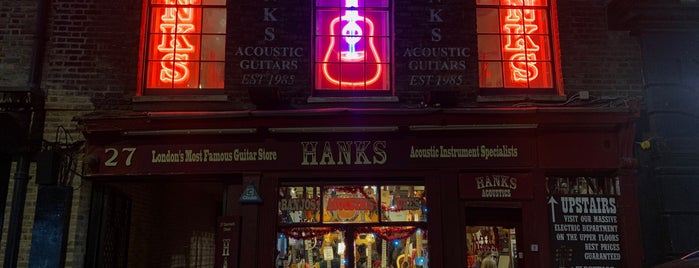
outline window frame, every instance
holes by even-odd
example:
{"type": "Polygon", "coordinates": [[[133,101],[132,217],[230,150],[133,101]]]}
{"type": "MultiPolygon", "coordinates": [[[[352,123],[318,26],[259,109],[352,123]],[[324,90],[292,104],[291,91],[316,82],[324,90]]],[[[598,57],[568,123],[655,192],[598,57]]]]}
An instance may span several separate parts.
{"type": "MultiPolygon", "coordinates": [[[[376,11],[385,16],[385,35],[373,35],[372,38],[376,38],[383,39],[385,47],[376,49],[385,51],[387,55],[382,58],[379,63],[386,67],[384,72],[385,78],[385,89],[367,89],[366,85],[361,89],[342,89],[339,84],[337,90],[320,88],[319,82],[323,74],[319,70],[319,65],[333,62],[320,59],[322,50],[326,50],[324,45],[319,45],[319,38],[324,37],[333,37],[330,35],[324,35],[321,30],[317,28],[319,11],[336,9],[341,14],[349,8],[341,6],[347,0],[336,1],[338,6],[333,6],[318,4],[324,0],[314,0],[312,4],[312,26],[314,29],[312,33],[310,62],[312,63],[311,72],[312,76],[311,80],[311,94],[308,102],[313,102],[340,101],[349,99],[370,101],[375,98],[377,99],[395,96],[395,75],[394,38],[395,34],[394,29],[394,0],[378,0],[386,3],[385,7],[359,7],[359,11],[376,11]]],[[[361,63],[365,66],[373,63],[361,63]]],[[[361,0],[358,2],[362,3],[365,1],[361,0]]],[[[336,34],[333,36],[340,36],[340,34],[336,34]]],[[[338,65],[342,63],[338,60],[338,65]]]]}
{"type": "MultiPolygon", "coordinates": [[[[544,10],[548,18],[546,24],[549,33],[537,35],[547,37],[549,40],[548,44],[550,48],[545,52],[549,55],[550,59],[536,62],[550,62],[551,80],[551,87],[506,87],[504,72],[506,67],[501,67],[500,70],[502,87],[484,87],[481,83],[482,78],[481,65],[484,62],[497,62],[506,63],[510,61],[502,58],[503,52],[499,49],[501,55],[499,60],[487,60],[481,59],[480,52],[477,58],[478,67],[478,82],[477,84],[479,96],[516,95],[554,95],[563,96],[565,91],[561,72],[560,49],[556,0],[544,0],[548,4],[544,6],[537,6],[537,10],[544,10]]],[[[500,47],[503,46],[502,40],[505,35],[502,31],[501,13],[509,6],[502,3],[506,0],[486,0],[482,2],[497,2],[497,4],[486,3],[481,5],[477,0],[476,7],[477,12],[482,8],[498,9],[498,22],[499,32],[496,34],[491,33],[485,34],[481,33],[476,25],[476,35],[479,41],[482,36],[498,36],[500,41],[500,47]]],[[[478,16],[476,19],[478,25],[478,16]]]]}
{"type": "MultiPolygon", "coordinates": [[[[179,9],[184,8],[194,8],[193,12],[199,14],[197,30],[183,37],[194,37],[197,41],[198,51],[191,54],[196,55],[196,59],[185,61],[189,63],[194,63],[197,69],[196,86],[176,86],[173,81],[173,87],[149,87],[149,79],[155,79],[149,64],[157,63],[161,59],[153,58],[153,46],[159,42],[157,36],[163,36],[167,34],[154,31],[154,21],[158,20],[155,10],[161,8],[167,8],[170,4],[166,3],[168,0],[143,0],[142,10],[141,39],[139,46],[139,61],[136,96],[166,96],[189,95],[224,95],[225,84],[227,32],[228,14],[226,0],[192,0],[196,3],[181,4],[181,0],[169,0],[176,2],[175,6],[179,9]],[[206,31],[201,30],[206,22],[206,11],[217,10],[223,14],[222,20],[224,24],[215,26],[216,30],[206,31]],[[213,67],[217,79],[210,80],[220,85],[208,87],[202,87],[203,75],[201,63],[206,63],[213,67]],[[201,47],[204,46],[203,37],[215,37],[222,42],[219,47],[206,51],[215,51],[212,59],[204,57],[201,47]],[[220,55],[216,56],[217,51],[220,55]]],[[[180,22],[179,16],[175,23],[180,22]]]]}
{"type": "MultiPolygon", "coordinates": [[[[377,221],[361,222],[323,222],[324,206],[323,202],[326,188],[331,187],[347,188],[356,186],[361,188],[365,186],[374,187],[378,190],[385,186],[422,186],[424,209],[427,209],[427,186],[424,180],[413,179],[409,178],[392,180],[378,178],[374,180],[359,179],[351,180],[329,178],[320,180],[279,179],[276,191],[276,208],[277,214],[275,227],[277,250],[276,254],[279,261],[281,256],[279,239],[290,238],[285,233],[300,233],[310,231],[317,231],[321,234],[319,237],[297,238],[303,240],[316,240],[328,233],[339,232],[343,234],[347,249],[345,256],[345,267],[354,267],[359,261],[350,250],[355,247],[355,243],[364,238],[353,237],[353,235],[370,233],[374,230],[396,229],[400,231],[394,235],[408,234],[408,237],[417,236],[429,237],[428,221],[429,213],[425,211],[424,220],[412,221],[399,221],[381,220],[380,216],[377,221]],[[281,221],[281,213],[280,202],[282,198],[282,187],[319,188],[318,203],[318,209],[315,213],[319,214],[319,222],[297,222],[285,223],[281,221]]],[[[374,247],[381,251],[381,247],[386,247],[385,243],[407,243],[404,237],[391,240],[384,240],[374,232],[372,236],[376,241],[374,247]],[[381,245],[377,244],[380,239],[381,245]]],[[[422,257],[410,261],[427,261],[426,254],[423,250],[422,257]]],[[[375,201],[381,204],[380,189],[376,195],[375,201]]],[[[303,260],[304,256],[296,256],[303,260]]],[[[382,213],[380,206],[377,210],[382,213]]],[[[430,247],[424,246],[425,251],[430,247]]],[[[304,189],[303,194],[308,194],[304,189]]],[[[308,195],[303,198],[308,199],[308,195]]]]}
{"type": "MultiPolygon", "coordinates": [[[[277,215],[277,228],[308,227],[349,226],[347,225],[360,226],[369,226],[373,227],[380,226],[413,226],[420,225],[420,228],[426,229],[429,216],[429,212],[425,212],[425,219],[417,221],[401,221],[381,220],[381,218],[374,222],[323,222],[323,209],[324,205],[322,201],[325,194],[323,190],[327,187],[376,186],[378,188],[385,186],[416,186],[427,187],[423,180],[413,180],[408,179],[404,180],[395,180],[385,181],[381,180],[373,181],[365,181],[361,180],[353,181],[332,181],[330,180],[321,182],[301,181],[291,180],[293,181],[279,181],[277,195],[282,187],[316,187],[320,189],[318,198],[320,198],[318,210],[320,220],[317,222],[300,222],[284,223],[279,220],[279,215],[277,215]]],[[[423,196],[425,209],[427,206],[427,196],[423,196]]],[[[375,201],[381,203],[380,195],[377,194],[375,201]]],[[[382,213],[382,208],[377,208],[379,213],[382,213]]],[[[426,189],[423,189],[423,194],[426,194],[426,189]]],[[[279,202],[276,207],[279,209],[279,202]]],[[[276,197],[280,200],[281,196],[276,197]]]]}

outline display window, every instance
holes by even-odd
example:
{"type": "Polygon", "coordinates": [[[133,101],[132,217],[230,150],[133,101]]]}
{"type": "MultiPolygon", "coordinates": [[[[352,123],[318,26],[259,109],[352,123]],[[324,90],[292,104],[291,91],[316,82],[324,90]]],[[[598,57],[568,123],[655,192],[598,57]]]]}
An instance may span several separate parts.
{"type": "Polygon", "coordinates": [[[428,267],[428,256],[427,211],[424,185],[398,184],[387,185],[373,184],[371,185],[297,185],[281,186],[279,192],[276,267],[373,267],[428,267]]]}

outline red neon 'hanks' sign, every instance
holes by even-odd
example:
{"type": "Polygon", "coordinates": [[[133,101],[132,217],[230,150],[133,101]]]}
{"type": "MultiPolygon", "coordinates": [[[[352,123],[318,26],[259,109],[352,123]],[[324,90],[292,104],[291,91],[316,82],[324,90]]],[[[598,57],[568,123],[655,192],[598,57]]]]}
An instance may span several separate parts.
{"type": "MultiPolygon", "coordinates": [[[[539,70],[536,65],[537,58],[536,53],[541,50],[539,45],[532,39],[531,35],[539,29],[535,9],[507,9],[507,14],[503,19],[502,25],[504,34],[506,32],[506,40],[503,49],[506,52],[512,53],[509,59],[512,77],[511,78],[513,82],[525,83],[533,80],[537,78],[539,74],[539,70]]],[[[533,6],[537,0],[507,0],[506,3],[511,6],[533,6]]]]}
{"type": "Polygon", "coordinates": [[[196,48],[191,42],[187,34],[195,32],[195,16],[194,9],[190,7],[177,7],[174,5],[192,5],[196,4],[197,0],[165,0],[165,4],[172,7],[166,7],[162,16],[160,16],[159,29],[163,33],[160,42],[157,46],[157,51],[163,54],[161,58],[162,62],[160,63],[159,80],[164,83],[171,84],[179,84],[187,82],[190,77],[190,66],[188,66],[190,59],[196,56],[195,52],[196,48]]]}

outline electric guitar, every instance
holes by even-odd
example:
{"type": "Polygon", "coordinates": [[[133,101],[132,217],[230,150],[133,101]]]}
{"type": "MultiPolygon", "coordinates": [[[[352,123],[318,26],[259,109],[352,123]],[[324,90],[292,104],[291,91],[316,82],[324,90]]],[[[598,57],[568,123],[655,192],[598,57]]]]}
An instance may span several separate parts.
{"type": "Polygon", "coordinates": [[[300,263],[297,263],[296,260],[296,256],[297,252],[295,248],[292,248],[291,251],[288,264],[290,264],[286,267],[293,268],[306,268],[302,260],[300,263]]]}
{"type": "Polygon", "coordinates": [[[381,260],[379,261],[374,262],[373,267],[374,268],[393,268],[393,267],[389,262],[387,256],[387,242],[386,240],[382,240],[382,247],[381,252],[382,250],[381,256],[381,260]]]}
{"type": "Polygon", "coordinates": [[[341,88],[354,87],[362,87],[376,83],[380,78],[383,72],[382,65],[377,63],[382,61],[374,43],[374,24],[372,20],[358,14],[358,0],[347,0],[345,14],[332,20],[329,26],[331,38],[322,62],[321,67],[324,78],[333,85],[337,85],[341,88]],[[329,68],[329,63],[333,63],[338,59],[343,63],[375,63],[364,65],[365,70],[354,75],[344,72],[340,78],[340,68],[329,68]],[[357,44],[363,38],[367,38],[366,44],[370,50],[369,52],[357,48],[357,44]],[[335,39],[341,39],[343,50],[346,45],[347,51],[337,52],[337,45],[335,39]],[[341,28],[341,33],[336,33],[335,28],[341,28]],[[342,22],[346,22],[344,26],[338,26],[342,22]],[[362,28],[368,28],[368,34],[365,34],[367,29],[362,28]],[[362,24],[365,27],[361,27],[358,23],[362,24]]]}
{"type": "Polygon", "coordinates": [[[306,262],[303,267],[308,268],[320,268],[319,264],[318,263],[314,263],[314,257],[312,254],[313,250],[317,244],[317,242],[315,238],[311,238],[310,240],[306,240],[304,241],[306,252],[306,262]]]}
{"type": "Polygon", "coordinates": [[[340,262],[340,268],[345,268],[344,258],[345,258],[345,250],[344,238],[342,232],[338,233],[338,239],[340,242],[338,245],[338,253],[340,256],[339,260],[340,262]],[[342,246],[342,250],[340,250],[340,243],[342,246]]]}
{"type": "MultiPolygon", "coordinates": [[[[419,228],[416,232],[416,250],[415,259],[416,261],[421,259],[423,255],[422,240],[422,232],[419,228]]],[[[423,267],[423,265],[421,262],[419,267],[423,267]]]]}
{"type": "Polygon", "coordinates": [[[356,245],[366,245],[366,251],[367,263],[366,261],[367,267],[371,267],[372,263],[372,244],[375,242],[373,236],[374,235],[368,234],[363,238],[360,236],[355,242],[356,245]]]}

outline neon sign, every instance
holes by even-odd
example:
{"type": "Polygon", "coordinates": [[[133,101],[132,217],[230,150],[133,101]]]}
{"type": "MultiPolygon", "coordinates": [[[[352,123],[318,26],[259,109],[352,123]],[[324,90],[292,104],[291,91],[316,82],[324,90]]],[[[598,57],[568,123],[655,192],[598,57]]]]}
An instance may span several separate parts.
{"type": "Polygon", "coordinates": [[[359,89],[385,80],[385,67],[380,63],[384,62],[375,42],[375,21],[359,14],[359,0],[346,0],[344,14],[327,21],[319,20],[321,24],[328,22],[327,27],[330,39],[319,39],[318,47],[325,47],[326,49],[319,64],[319,71],[326,82],[341,89],[359,89]],[[323,41],[328,42],[325,46],[323,41]]]}
{"type": "MultiPolygon", "coordinates": [[[[535,54],[541,50],[540,46],[532,39],[531,35],[539,29],[537,22],[536,11],[533,9],[506,9],[507,14],[504,18],[502,25],[502,29],[505,34],[505,43],[502,49],[506,52],[513,53],[509,58],[510,62],[511,76],[512,81],[520,83],[524,83],[532,81],[539,76],[539,70],[536,65],[537,55],[535,54]]],[[[536,0],[507,0],[507,5],[516,6],[532,6],[536,0]]]]}
{"type": "Polygon", "coordinates": [[[191,73],[189,63],[191,57],[196,57],[196,47],[189,41],[190,37],[185,34],[196,32],[195,31],[194,9],[190,7],[175,7],[175,5],[193,5],[198,0],[166,0],[164,4],[169,5],[160,17],[159,26],[160,31],[164,33],[161,38],[160,42],[157,46],[157,51],[164,54],[160,59],[159,80],[164,83],[171,84],[180,84],[188,82],[191,73]]]}

